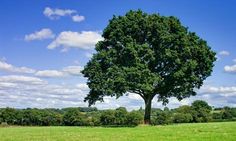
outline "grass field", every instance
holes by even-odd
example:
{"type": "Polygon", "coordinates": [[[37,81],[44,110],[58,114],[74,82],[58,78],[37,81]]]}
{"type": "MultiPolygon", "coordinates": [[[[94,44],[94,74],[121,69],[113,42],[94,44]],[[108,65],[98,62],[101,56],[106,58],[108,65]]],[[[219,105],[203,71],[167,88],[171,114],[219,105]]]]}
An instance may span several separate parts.
{"type": "Polygon", "coordinates": [[[185,124],[162,126],[141,126],[133,128],[124,128],[126,127],[118,128],[91,127],[16,127],[0,128],[0,141],[236,141],[236,122],[225,122],[223,123],[209,123],[189,124],[185,124]]]}

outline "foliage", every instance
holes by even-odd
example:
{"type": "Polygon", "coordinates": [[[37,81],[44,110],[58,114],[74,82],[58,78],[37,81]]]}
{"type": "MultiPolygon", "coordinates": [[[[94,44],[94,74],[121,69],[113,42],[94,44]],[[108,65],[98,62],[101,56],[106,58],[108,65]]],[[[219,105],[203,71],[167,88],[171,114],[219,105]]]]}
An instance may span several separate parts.
{"type": "MultiPolygon", "coordinates": [[[[0,123],[9,125],[38,126],[136,126],[143,123],[143,117],[144,111],[142,108],[128,112],[125,107],[120,107],[116,109],[104,110],[99,110],[96,108],[82,108],[80,107],[74,108],[70,108],[56,109],[50,108],[52,109],[29,109],[24,109],[4,108],[0,109],[0,123]]],[[[236,108],[226,107],[213,109],[204,101],[199,101],[199,100],[192,103],[192,105],[184,105],[179,107],[175,109],[168,109],[166,106],[163,110],[158,108],[153,108],[151,113],[152,121],[152,125],[164,125],[176,123],[188,123],[199,122],[222,121],[236,121],[236,116],[235,112],[236,108]]]]}
{"type": "Polygon", "coordinates": [[[115,111],[115,125],[126,125],[127,121],[127,117],[128,113],[126,109],[127,108],[121,107],[119,109],[118,107],[115,111]]]}
{"type": "Polygon", "coordinates": [[[64,125],[69,126],[79,126],[86,125],[87,123],[85,114],[80,112],[78,109],[71,109],[67,111],[66,112],[63,117],[63,121],[64,125]]]}
{"type": "Polygon", "coordinates": [[[136,126],[141,123],[142,123],[143,118],[141,112],[137,111],[135,111],[127,112],[127,111],[124,107],[120,107],[115,110],[106,110],[102,112],[100,120],[102,126],[103,125],[108,125],[125,126],[136,126]]]}
{"type": "Polygon", "coordinates": [[[177,113],[175,115],[174,113],[173,122],[176,123],[188,123],[192,121],[193,119],[192,115],[188,113],[189,114],[177,113]]]}
{"type": "Polygon", "coordinates": [[[103,111],[101,115],[100,121],[102,125],[115,125],[115,111],[111,110],[105,110],[107,111],[103,111]]]}
{"type": "Polygon", "coordinates": [[[209,106],[207,102],[201,100],[197,100],[193,102],[192,105],[193,112],[192,114],[194,123],[195,122],[207,122],[211,120],[211,116],[210,113],[212,109],[211,106],[209,106]]]}
{"type": "Polygon", "coordinates": [[[128,113],[127,118],[126,124],[129,126],[136,126],[142,123],[143,119],[143,116],[140,112],[136,111],[132,111],[128,113]]]}
{"type": "Polygon", "coordinates": [[[165,111],[159,110],[155,112],[154,113],[154,117],[152,119],[152,124],[157,125],[168,124],[172,123],[172,118],[171,120],[172,115],[173,114],[168,111],[167,111],[163,110],[165,111]]]}
{"type": "Polygon", "coordinates": [[[178,19],[172,16],[168,17],[162,16],[158,14],[148,14],[140,10],[136,11],[130,11],[123,16],[114,16],[109,22],[102,35],[104,39],[96,44],[96,53],[87,64],[82,72],[88,79],[87,83],[90,89],[89,93],[85,99],[90,105],[95,104],[96,101],[103,101],[103,96],[114,96],[118,98],[129,92],[135,93],[141,96],[145,102],[145,122],[150,123],[151,104],[153,97],[157,95],[158,97],[158,101],[162,101],[164,105],[168,102],[168,98],[175,97],[180,100],[182,99],[196,94],[195,90],[201,87],[204,81],[212,72],[213,63],[216,59],[215,54],[208,45],[206,41],[197,36],[194,32],[190,32],[187,27],[184,27],[178,19]]]}

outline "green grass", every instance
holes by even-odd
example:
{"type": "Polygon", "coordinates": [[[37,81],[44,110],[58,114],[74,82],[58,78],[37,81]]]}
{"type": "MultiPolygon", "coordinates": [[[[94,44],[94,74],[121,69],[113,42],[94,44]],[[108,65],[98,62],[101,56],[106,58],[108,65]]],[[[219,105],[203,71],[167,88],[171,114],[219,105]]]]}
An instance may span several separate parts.
{"type": "Polygon", "coordinates": [[[223,122],[221,123],[211,123],[189,124],[185,124],[162,126],[141,126],[133,128],[128,128],[122,127],[118,128],[90,127],[16,127],[0,128],[0,141],[236,141],[236,122],[223,122]]]}

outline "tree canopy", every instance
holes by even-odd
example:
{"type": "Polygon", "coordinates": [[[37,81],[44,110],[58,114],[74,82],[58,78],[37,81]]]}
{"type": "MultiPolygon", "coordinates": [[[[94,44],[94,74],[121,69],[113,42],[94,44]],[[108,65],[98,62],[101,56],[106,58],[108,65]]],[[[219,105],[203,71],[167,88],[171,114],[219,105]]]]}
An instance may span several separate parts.
{"type": "Polygon", "coordinates": [[[178,18],[171,16],[168,17],[157,14],[148,14],[139,10],[137,11],[130,11],[123,16],[113,16],[106,28],[104,30],[102,35],[104,39],[96,44],[96,52],[87,64],[82,72],[88,79],[87,83],[90,89],[89,93],[85,99],[90,105],[95,104],[96,101],[103,101],[103,96],[114,96],[118,98],[129,92],[140,95],[145,100],[145,117],[146,123],[150,123],[150,117],[151,103],[154,96],[157,96],[158,100],[163,102],[163,104],[168,103],[168,98],[175,97],[180,100],[182,99],[196,94],[195,90],[200,88],[202,86],[203,82],[211,73],[214,65],[213,63],[216,59],[215,54],[207,44],[207,42],[199,37],[193,32],[189,31],[188,28],[182,25],[178,18]]]}

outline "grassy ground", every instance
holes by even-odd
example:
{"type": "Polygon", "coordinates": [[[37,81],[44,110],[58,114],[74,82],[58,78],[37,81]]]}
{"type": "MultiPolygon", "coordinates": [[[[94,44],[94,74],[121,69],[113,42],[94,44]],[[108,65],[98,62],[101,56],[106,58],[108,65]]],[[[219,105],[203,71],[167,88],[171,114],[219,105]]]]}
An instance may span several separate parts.
{"type": "Polygon", "coordinates": [[[88,127],[16,127],[0,128],[0,141],[236,141],[236,122],[223,122],[221,123],[212,123],[190,124],[184,124],[164,126],[141,126],[133,128],[127,128],[123,127],[119,128],[112,128],[96,127],[92,128],[88,127]]]}

